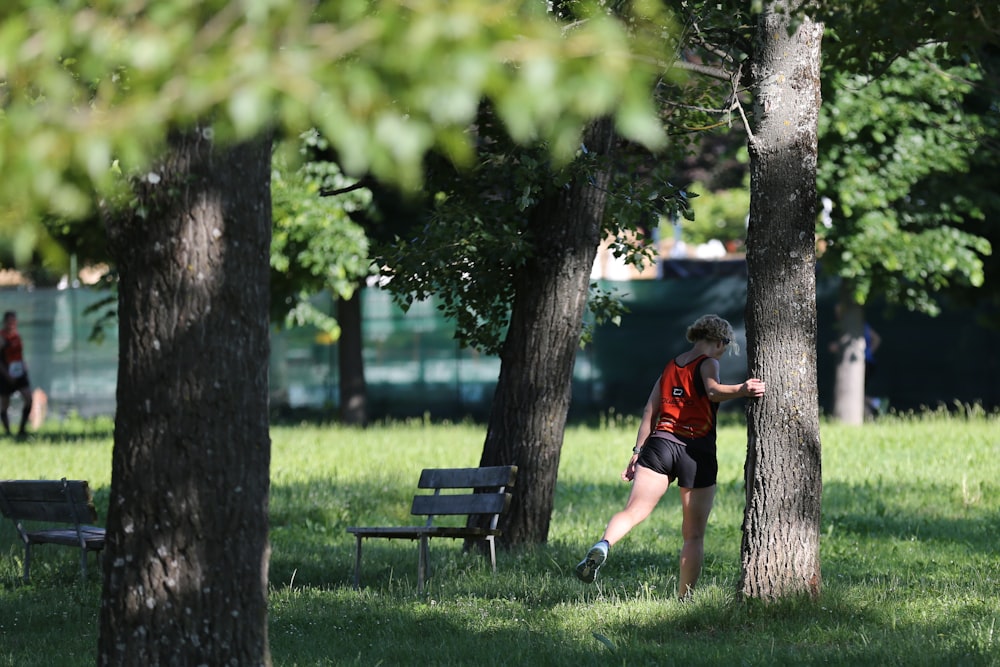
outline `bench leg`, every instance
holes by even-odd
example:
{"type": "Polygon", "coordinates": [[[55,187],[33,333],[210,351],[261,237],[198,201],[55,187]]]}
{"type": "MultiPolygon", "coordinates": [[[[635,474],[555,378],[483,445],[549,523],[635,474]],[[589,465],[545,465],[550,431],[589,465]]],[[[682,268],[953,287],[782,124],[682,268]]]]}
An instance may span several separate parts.
{"type": "Polygon", "coordinates": [[[494,573],[496,572],[496,557],[495,540],[495,536],[491,535],[486,538],[488,545],[491,568],[494,573]]]}
{"type": "Polygon", "coordinates": [[[87,551],[85,547],[81,549],[81,555],[80,559],[81,565],[81,579],[86,582],[87,576],[87,551]]]}
{"type": "Polygon", "coordinates": [[[25,543],[25,552],[23,572],[23,579],[25,583],[28,583],[30,575],[31,547],[31,543],[25,543]]]}
{"type": "Polygon", "coordinates": [[[362,551],[362,537],[356,534],[355,566],[354,569],[354,589],[360,589],[360,567],[362,551]]]}
{"type": "Polygon", "coordinates": [[[418,568],[418,574],[417,581],[418,593],[423,593],[427,570],[429,551],[428,544],[429,538],[425,535],[421,535],[419,539],[418,568]]]}

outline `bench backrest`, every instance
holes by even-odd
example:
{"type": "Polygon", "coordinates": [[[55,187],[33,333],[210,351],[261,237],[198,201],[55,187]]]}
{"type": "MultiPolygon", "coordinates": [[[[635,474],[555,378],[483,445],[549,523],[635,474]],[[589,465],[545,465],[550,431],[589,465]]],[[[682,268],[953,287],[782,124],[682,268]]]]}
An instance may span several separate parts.
{"type": "Polygon", "coordinates": [[[17,522],[24,521],[36,521],[73,524],[77,525],[95,522],[98,518],[92,495],[87,480],[61,480],[8,480],[0,481],[0,510],[4,516],[17,522]]]}
{"type": "Polygon", "coordinates": [[[410,514],[428,516],[427,525],[431,525],[434,515],[447,515],[492,514],[491,528],[495,528],[498,516],[506,510],[510,502],[509,490],[515,483],[517,466],[493,466],[476,468],[424,469],[417,486],[422,489],[434,489],[434,495],[422,494],[414,496],[410,514]],[[456,493],[442,494],[441,489],[473,489],[472,493],[456,493]]]}

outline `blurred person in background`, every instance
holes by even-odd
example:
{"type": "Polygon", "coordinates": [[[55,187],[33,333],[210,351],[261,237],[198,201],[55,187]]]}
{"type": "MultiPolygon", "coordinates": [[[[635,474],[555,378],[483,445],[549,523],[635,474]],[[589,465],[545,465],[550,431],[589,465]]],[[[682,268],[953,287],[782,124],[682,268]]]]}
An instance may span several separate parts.
{"type": "Polygon", "coordinates": [[[16,392],[21,395],[23,404],[18,438],[26,437],[26,427],[32,407],[32,395],[28,370],[23,353],[23,344],[17,329],[17,317],[14,311],[6,311],[3,317],[3,325],[0,331],[0,416],[6,435],[12,435],[8,414],[11,396],[16,392]]]}

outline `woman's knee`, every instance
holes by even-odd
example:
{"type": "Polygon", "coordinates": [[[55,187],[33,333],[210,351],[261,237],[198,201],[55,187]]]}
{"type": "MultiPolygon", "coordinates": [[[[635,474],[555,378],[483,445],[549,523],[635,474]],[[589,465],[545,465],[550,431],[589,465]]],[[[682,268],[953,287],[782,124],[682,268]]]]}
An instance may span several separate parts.
{"type": "Polygon", "coordinates": [[[685,542],[692,541],[703,541],[707,530],[707,515],[699,514],[692,517],[685,517],[682,521],[682,536],[685,542]]]}
{"type": "Polygon", "coordinates": [[[694,545],[702,545],[704,542],[706,532],[705,527],[697,528],[686,528],[682,528],[682,538],[685,545],[691,544],[694,545]]]}

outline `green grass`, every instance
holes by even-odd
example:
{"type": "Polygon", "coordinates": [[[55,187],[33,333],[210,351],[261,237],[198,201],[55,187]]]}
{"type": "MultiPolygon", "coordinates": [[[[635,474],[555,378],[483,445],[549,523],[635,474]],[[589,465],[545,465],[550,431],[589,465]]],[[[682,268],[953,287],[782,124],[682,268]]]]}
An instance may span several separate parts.
{"type": "MultiPolygon", "coordinates": [[[[706,541],[706,566],[694,601],[682,604],[675,599],[680,516],[676,491],[671,489],[654,514],[615,548],[596,585],[581,585],[571,570],[625,499],[628,487],[617,478],[634,440],[635,423],[619,419],[567,430],[548,545],[513,553],[501,551],[496,577],[480,557],[463,554],[457,540],[431,542],[432,573],[425,596],[416,595],[416,546],[411,541],[366,541],[362,591],[352,590],[353,540],[346,526],[409,523],[408,506],[420,468],[477,464],[484,436],[480,424],[434,425],[418,421],[380,425],[364,431],[338,427],[277,427],[273,429],[270,637],[274,665],[1000,665],[1000,417],[971,410],[958,416],[939,413],[890,417],[859,429],[823,423],[824,507],[822,546],[823,596],[817,604],[796,599],[765,607],[736,600],[743,503],[744,427],[733,423],[720,430],[720,486],[706,541]]],[[[81,584],[72,550],[40,547],[29,586],[20,583],[20,552],[9,524],[0,526],[0,665],[88,665],[94,662],[100,589],[96,576],[81,584]]],[[[84,477],[93,483],[103,515],[110,475],[110,424],[77,424],[37,437],[31,444],[0,443],[0,477],[84,477]]]]}

